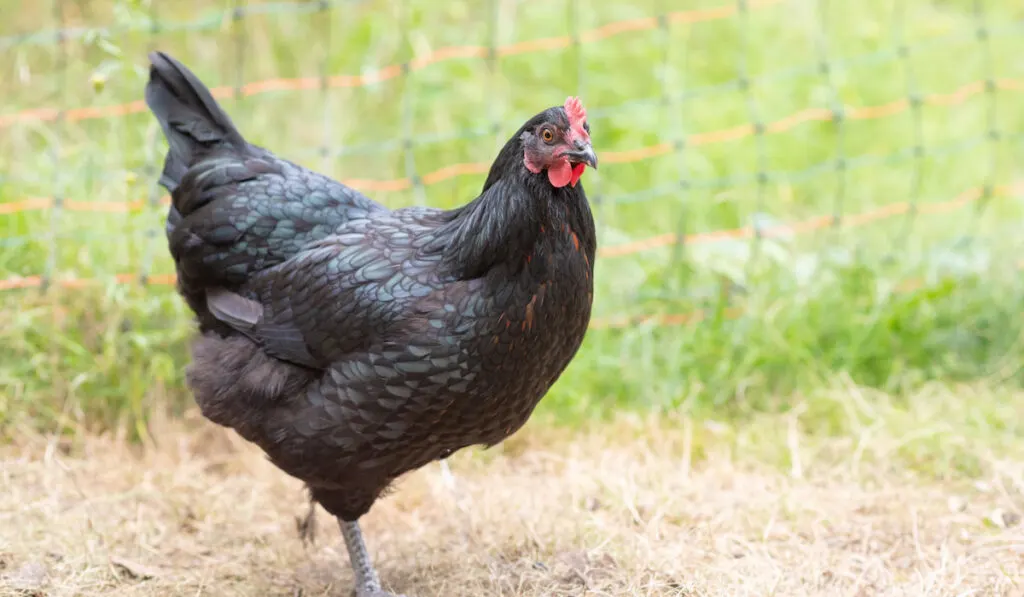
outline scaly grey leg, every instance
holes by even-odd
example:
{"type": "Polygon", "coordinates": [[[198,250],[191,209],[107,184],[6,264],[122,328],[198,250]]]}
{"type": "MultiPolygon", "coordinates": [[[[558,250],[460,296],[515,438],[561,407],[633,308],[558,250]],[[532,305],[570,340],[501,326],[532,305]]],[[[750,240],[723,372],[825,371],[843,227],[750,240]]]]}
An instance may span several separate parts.
{"type": "Polygon", "coordinates": [[[339,519],[339,524],[350,559],[354,574],[356,586],[355,591],[356,597],[405,597],[383,591],[378,577],[365,544],[358,521],[346,521],[339,519]]]}

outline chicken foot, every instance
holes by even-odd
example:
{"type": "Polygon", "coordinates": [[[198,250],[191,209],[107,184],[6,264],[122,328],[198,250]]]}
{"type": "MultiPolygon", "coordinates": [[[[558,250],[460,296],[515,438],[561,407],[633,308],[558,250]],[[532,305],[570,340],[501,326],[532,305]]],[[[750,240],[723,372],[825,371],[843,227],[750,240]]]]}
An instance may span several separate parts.
{"type": "Polygon", "coordinates": [[[339,518],[339,524],[354,573],[356,586],[355,597],[406,597],[402,595],[395,595],[382,590],[380,582],[366,546],[363,537],[358,521],[345,521],[339,518]]]}

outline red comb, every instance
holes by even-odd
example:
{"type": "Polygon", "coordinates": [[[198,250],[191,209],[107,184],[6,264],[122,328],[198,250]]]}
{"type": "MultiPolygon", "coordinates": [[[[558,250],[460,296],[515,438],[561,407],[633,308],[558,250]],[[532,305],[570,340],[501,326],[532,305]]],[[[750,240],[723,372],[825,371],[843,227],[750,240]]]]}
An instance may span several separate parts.
{"type": "Polygon", "coordinates": [[[578,97],[570,96],[565,101],[564,106],[568,119],[573,138],[577,138],[589,142],[589,135],[584,128],[586,120],[586,111],[578,97]]]}
{"type": "Polygon", "coordinates": [[[586,111],[578,97],[571,96],[566,99],[564,104],[564,108],[568,116],[570,122],[570,126],[574,128],[582,128],[583,124],[586,120],[586,111]]]}

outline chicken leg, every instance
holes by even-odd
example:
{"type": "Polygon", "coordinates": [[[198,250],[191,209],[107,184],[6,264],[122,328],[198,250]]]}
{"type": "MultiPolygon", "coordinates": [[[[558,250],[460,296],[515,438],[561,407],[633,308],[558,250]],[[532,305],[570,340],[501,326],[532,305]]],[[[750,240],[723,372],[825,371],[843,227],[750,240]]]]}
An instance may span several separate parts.
{"type": "Polygon", "coordinates": [[[355,577],[355,597],[406,597],[403,595],[395,595],[382,590],[380,582],[365,544],[358,521],[345,521],[339,518],[339,524],[348,553],[355,577]]]}

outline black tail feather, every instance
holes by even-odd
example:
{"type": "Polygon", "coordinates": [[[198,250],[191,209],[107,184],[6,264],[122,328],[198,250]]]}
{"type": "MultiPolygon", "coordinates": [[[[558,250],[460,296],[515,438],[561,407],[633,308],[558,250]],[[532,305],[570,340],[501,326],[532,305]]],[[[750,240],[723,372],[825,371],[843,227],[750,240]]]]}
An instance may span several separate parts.
{"type": "Polygon", "coordinates": [[[182,178],[195,159],[211,149],[227,145],[243,151],[248,145],[228,116],[215,100],[207,87],[185,66],[165,53],[153,52],[148,55],[151,63],[149,80],[145,90],[145,101],[160,123],[169,145],[160,184],[172,193],[180,183],[182,178]]]}

